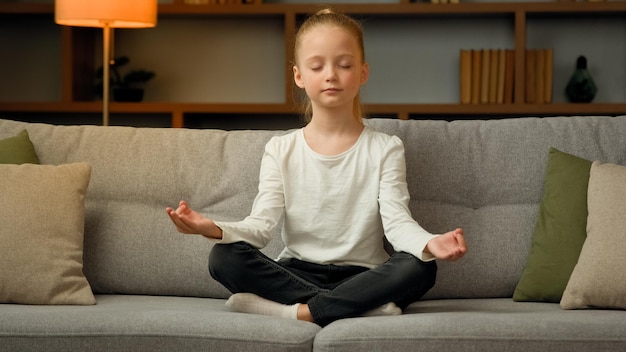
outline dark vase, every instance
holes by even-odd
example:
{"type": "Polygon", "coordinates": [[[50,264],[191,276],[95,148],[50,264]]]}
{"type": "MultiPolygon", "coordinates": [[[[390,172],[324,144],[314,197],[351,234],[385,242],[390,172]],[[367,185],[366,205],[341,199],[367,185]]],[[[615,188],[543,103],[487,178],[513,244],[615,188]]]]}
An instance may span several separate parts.
{"type": "Polygon", "coordinates": [[[113,99],[118,102],[140,102],[143,100],[144,90],[141,88],[120,88],[118,87],[113,89],[113,99]]]}
{"type": "Polygon", "coordinates": [[[593,100],[597,92],[597,88],[587,68],[587,61],[585,56],[579,56],[576,63],[576,69],[569,81],[566,87],[566,94],[570,102],[579,103],[588,103],[593,100]]]}

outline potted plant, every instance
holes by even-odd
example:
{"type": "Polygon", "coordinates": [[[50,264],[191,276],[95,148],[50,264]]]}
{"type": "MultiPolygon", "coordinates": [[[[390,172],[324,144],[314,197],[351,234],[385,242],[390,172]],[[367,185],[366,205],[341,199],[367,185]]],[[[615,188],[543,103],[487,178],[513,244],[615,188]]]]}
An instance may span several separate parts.
{"type": "MultiPolygon", "coordinates": [[[[132,70],[124,74],[120,73],[120,68],[130,63],[129,57],[123,56],[114,59],[114,61],[110,66],[110,86],[112,90],[113,101],[122,102],[139,102],[143,100],[144,90],[142,85],[150,80],[155,76],[155,72],[144,70],[132,70]]],[[[103,66],[96,71],[96,93],[102,97],[103,81],[103,66]]]]}

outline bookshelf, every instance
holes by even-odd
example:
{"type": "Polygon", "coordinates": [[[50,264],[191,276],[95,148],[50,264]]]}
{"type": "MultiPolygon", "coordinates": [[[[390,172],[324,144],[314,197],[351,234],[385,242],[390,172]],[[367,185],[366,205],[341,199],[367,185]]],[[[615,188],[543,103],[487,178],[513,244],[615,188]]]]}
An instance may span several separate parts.
{"type": "MultiPolygon", "coordinates": [[[[532,27],[567,27],[580,20],[594,25],[595,21],[616,23],[618,27],[626,21],[626,1],[590,2],[464,2],[458,4],[411,3],[407,0],[400,0],[396,3],[332,4],[335,9],[352,15],[364,21],[368,61],[375,70],[365,89],[364,98],[366,112],[372,116],[385,116],[403,119],[437,119],[498,118],[514,116],[593,115],[626,115],[626,67],[621,63],[614,77],[622,78],[616,85],[618,90],[590,104],[571,104],[556,98],[551,104],[526,104],[524,95],[525,53],[528,48],[552,44],[532,27]],[[437,67],[429,70],[447,77],[441,80],[442,94],[434,88],[426,90],[418,85],[419,75],[409,83],[399,84],[396,91],[389,88],[391,74],[387,75],[388,57],[385,52],[395,47],[379,49],[382,44],[404,48],[415,39],[417,49],[431,46],[418,41],[417,35],[427,28],[437,29],[441,39],[429,39],[449,52],[447,65],[458,70],[459,50],[472,48],[447,40],[446,24],[472,26],[487,33],[502,32],[501,37],[485,39],[501,42],[515,53],[513,102],[509,104],[461,104],[458,94],[459,86],[458,73],[437,67]],[[385,42],[386,31],[399,34],[394,40],[385,42]],[[394,96],[384,98],[390,92],[396,92],[394,96]]],[[[122,51],[146,43],[148,49],[130,52],[131,61],[136,58],[148,69],[154,69],[164,84],[160,88],[156,79],[145,88],[154,95],[140,103],[111,103],[112,115],[165,116],[170,127],[187,127],[187,118],[204,119],[234,115],[251,115],[262,119],[270,115],[295,116],[299,114],[289,63],[293,55],[292,43],[298,23],[308,14],[317,10],[320,5],[292,3],[264,3],[221,5],[191,5],[182,0],[159,3],[159,22],[154,31],[137,30],[116,32],[117,50],[122,51]],[[167,61],[155,69],[147,64],[158,65],[159,53],[160,38],[177,35],[170,33],[181,27],[185,30],[206,33],[207,41],[224,36],[226,40],[211,42],[213,49],[206,58],[208,66],[224,71],[224,76],[215,75],[221,83],[211,82],[206,89],[207,98],[187,99],[175,96],[174,92],[204,95],[203,80],[193,81],[193,73],[186,72],[189,81],[182,82],[180,89],[167,91],[174,81],[169,81],[177,72],[184,76],[185,67],[191,59],[188,52],[173,58],[182,63],[174,72],[167,72],[167,61]],[[228,65],[231,59],[223,59],[230,50],[223,42],[232,41],[236,47],[251,47],[249,52],[243,51],[241,55],[256,56],[262,50],[246,44],[236,29],[247,27],[260,33],[272,53],[263,65],[272,65],[268,70],[241,69],[239,64],[228,65]],[[247,91],[243,89],[250,79],[256,85],[247,91]],[[227,96],[219,96],[228,88],[236,91],[227,96]],[[232,73],[240,69],[244,71],[239,77],[232,73]],[[255,92],[263,92],[259,100],[255,92]]],[[[92,94],[92,73],[99,64],[100,31],[94,29],[56,26],[54,22],[54,7],[52,3],[28,2],[2,2],[0,6],[0,32],[25,29],[24,23],[35,23],[35,27],[46,34],[27,33],[25,39],[30,43],[23,56],[45,54],[32,48],[40,41],[51,43],[50,60],[36,62],[20,60],[10,69],[30,71],[33,65],[45,67],[46,75],[43,93],[28,92],[18,96],[11,95],[10,80],[0,83],[0,116],[19,116],[72,114],[97,115],[101,110],[101,103],[92,94]]],[[[575,57],[562,58],[562,63],[557,60],[555,51],[555,79],[572,73],[575,57]]],[[[407,53],[406,60],[428,54],[423,51],[407,53]]],[[[0,66],[6,66],[10,59],[0,59],[0,66]]],[[[0,34],[0,41],[10,34],[0,34]]],[[[198,45],[196,34],[193,46],[198,45]]],[[[30,81],[38,78],[27,76],[30,81]]]]}

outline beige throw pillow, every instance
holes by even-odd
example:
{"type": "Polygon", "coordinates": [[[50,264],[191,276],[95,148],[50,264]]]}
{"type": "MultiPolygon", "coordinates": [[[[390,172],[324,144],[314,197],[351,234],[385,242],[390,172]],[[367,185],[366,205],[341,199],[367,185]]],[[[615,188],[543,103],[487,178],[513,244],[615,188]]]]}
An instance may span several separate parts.
{"type": "Polygon", "coordinates": [[[593,308],[609,308],[626,309],[626,167],[612,164],[603,164],[597,161],[592,164],[588,189],[588,206],[587,237],[584,243],[577,263],[569,280],[560,303],[562,309],[593,308]]]}
{"type": "Polygon", "coordinates": [[[83,266],[84,199],[92,168],[86,163],[75,163],[60,166],[27,164],[19,165],[0,165],[0,201],[3,208],[0,214],[0,303],[41,304],[77,304],[86,305],[96,304],[89,284],[82,271],[83,266]]]}

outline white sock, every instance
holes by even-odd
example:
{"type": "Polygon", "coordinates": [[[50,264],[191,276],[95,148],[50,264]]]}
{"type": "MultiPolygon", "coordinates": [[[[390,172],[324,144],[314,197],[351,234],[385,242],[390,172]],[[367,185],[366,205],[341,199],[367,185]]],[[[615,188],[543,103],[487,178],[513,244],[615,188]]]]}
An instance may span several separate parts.
{"type": "Polygon", "coordinates": [[[402,315],[402,311],[394,302],[390,302],[388,303],[365,313],[361,316],[368,317],[378,316],[397,315],[402,315]]]}
{"type": "Polygon", "coordinates": [[[251,293],[238,293],[233,295],[226,301],[226,306],[231,310],[237,312],[256,314],[266,315],[286,318],[297,319],[297,313],[299,304],[287,305],[275,302],[261,297],[251,293]]]}

